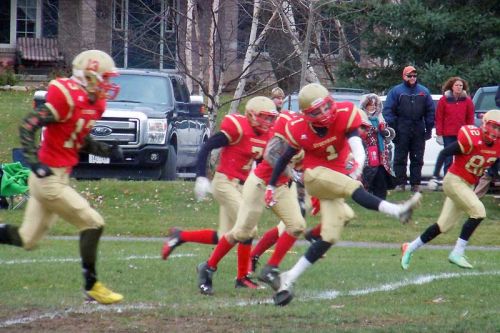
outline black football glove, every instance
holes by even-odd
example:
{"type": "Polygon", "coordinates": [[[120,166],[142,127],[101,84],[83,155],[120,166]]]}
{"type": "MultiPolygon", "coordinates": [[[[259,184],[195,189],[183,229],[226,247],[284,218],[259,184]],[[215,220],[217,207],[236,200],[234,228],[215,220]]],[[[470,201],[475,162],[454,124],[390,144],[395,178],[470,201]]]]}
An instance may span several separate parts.
{"type": "Polygon", "coordinates": [[[39,178],[44,178],[49,176],[53,174],[53,173],[50,168],[46,165],[42,163],[36,163],[31,165],[31,169],[34,174],[39,178]]]}
{"type": "Polygon", "coordinates": [[[432,129],[427,131],[426,130],[424,137],[425,140],[427,140],[431,139],[432,135],[432,129]]]}
{"type": "Polygon", "coordinates": [[[119,143],[113,143],[110,148],[110,154],[109,156],[111,160],[116,161],[121,161],[125,158],[124,157],[122,148],[117,144],[119,143]]]}

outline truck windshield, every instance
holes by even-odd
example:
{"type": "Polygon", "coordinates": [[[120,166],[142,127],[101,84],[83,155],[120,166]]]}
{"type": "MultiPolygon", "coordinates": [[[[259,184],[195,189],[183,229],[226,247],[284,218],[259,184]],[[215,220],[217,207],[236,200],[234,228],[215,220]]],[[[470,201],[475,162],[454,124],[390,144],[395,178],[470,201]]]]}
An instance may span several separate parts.
{"type": "Polygon", "coordinates": [[[127,74],[123,74],[112,78],[112,81],[120,86],[120,91],[114,101],[133,102],[142,103],[165,104],[167,105],[172,104],[172,97],[171,97],[167,79],[159,76],[151,76],[127,74]]]}

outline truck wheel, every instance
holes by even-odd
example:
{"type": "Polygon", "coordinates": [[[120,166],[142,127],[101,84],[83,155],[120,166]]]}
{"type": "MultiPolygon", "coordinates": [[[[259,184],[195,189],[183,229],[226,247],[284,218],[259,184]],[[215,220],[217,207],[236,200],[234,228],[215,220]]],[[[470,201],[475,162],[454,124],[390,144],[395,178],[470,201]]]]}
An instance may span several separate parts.
{"type": "Polygon", "coordinates": [[[168,153],[166,163],[162,166],[161,170],[160,177],[161,180],[175,180],[177,177],[177,156],[174,145],[169,145],[168,153]]]}

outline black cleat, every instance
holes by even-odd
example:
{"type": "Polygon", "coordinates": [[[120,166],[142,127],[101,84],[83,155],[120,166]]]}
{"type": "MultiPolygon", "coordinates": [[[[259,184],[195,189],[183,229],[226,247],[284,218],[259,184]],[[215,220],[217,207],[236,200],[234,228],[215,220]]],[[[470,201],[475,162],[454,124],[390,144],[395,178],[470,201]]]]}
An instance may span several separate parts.
{"type": "Polygon", "coordinates": [[[285,306],[291,302],[293,298],[293,294],[292,291],[288,290],[281,290],[273,295],[273,300],[276,306],[285,306]]]}
{"type": "Polygon", "coordinates": [[[200,292],[201,293],[205,295],[213,295],[212,280],[213,275],[215,271],[215,270],[209,267],[207,263],[208,262],[204,262],[199,264],[197,268],[198,276],[198,285],[200,292]]]}
{"type": "Polygon", "coordinates": [[[260,275],[258,277],[259,280],[269,285],[273,290],[277,291],[280,287],[280,272],[278,268],[278,267],[267,264],[266,264],[261,271],[260,275]]]}

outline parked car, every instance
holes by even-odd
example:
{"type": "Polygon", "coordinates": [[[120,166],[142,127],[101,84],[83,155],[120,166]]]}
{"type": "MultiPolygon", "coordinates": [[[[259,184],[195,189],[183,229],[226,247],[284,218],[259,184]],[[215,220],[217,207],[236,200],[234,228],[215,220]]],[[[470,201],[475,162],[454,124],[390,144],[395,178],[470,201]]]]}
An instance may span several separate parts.
{"type": "MultiPolygon", "coordinates": [[[[359,107],[362,96],[368,92],[362,89],[340,88],[330,89],[332,97],[336,100],[341,101],[349,101],[353,103],[359,107]]],[[[298,97],[298,93],[294,93],[284,98],[283,108],[294,112],[299,112],[298,97]]]]}
{"type": "Polygon", "coordinates": [[[500,109],[496,106],[495,97],[498,87],[499,86],[488,86],[486,87],[480,87],[474,95],[472,100],[474,104],[475,108],[475,126],[481,126],[482,120],[483,115],[488,111],[494,109],[500,109]]]}
{"type": "MultiPolygon", "coordinates": [[[[79,179],[117,178],[124,179],[149,179],[172,180],[178,177],[194,177],[197,155],[203,143],[207,141],[210,134],[208,119],[203,113],[204,103],[196,96],[190,96],[186,85],[180,75],[165,72],[142,70],[119,70],[119,75],[112,80],[120,85],[120,92],[116,98],[107,102],[107,106],[102,118],[97,122],[89,134],[96,140],[111,144],[116,142],[123,148],[124,160],[120,162],[113,162],[108,159],[84,153],[80,153],[80,162],[73,170],[72,176],[79,179]]],[[[36,91],[34,98],[34,104],[44,103],[46,91],[36,91]]]]}

